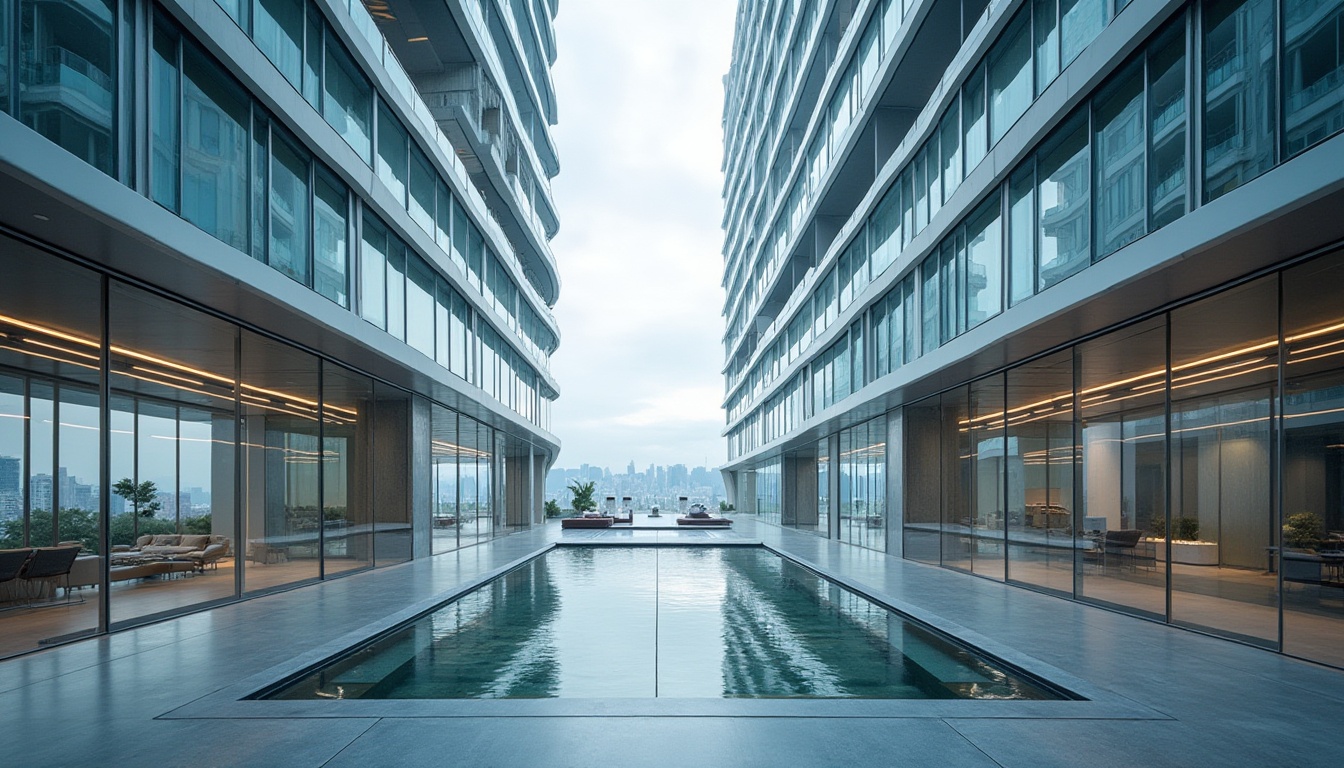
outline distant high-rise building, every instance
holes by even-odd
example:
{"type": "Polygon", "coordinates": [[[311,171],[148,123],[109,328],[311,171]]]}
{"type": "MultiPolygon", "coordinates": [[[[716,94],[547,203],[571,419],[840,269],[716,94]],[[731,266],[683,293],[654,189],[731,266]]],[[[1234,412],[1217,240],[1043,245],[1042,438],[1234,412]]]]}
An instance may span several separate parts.
{"type": "MultiPolygon", "coordinates": [[[[1278,562],[1283,542],[1344,529],[1336,448],[1344,443],[1344,216],[1344,81],[1339,30],[1344,28],[1344,2],[1308,0],[1194,0],[1186,3],[1038,0],[799,2],[795,0],[742,0],[724,98],[724,353],[728,496],[740,511],[823,536],[1344,666],[1344,648],[1311,627],[1344,628],[1344,614],[1322,608],[1297,582],[1297,554],[1278,562]]],[[[1316,590],[1332,579],[1313,562],[1301,577],[1316,590]]]]}

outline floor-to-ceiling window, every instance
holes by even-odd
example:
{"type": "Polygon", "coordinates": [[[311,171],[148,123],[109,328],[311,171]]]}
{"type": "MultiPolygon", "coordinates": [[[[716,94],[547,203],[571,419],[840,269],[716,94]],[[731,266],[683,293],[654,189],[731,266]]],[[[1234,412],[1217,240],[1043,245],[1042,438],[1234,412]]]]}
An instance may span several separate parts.
{"type": "Polygon", "coordinates": [[[1078,572],[1078,597],[1160,618],[1166,611],[1165,574],[1157,559],[1165,517],[1165,481],[1166,324],[1163,317],[1124,328],[1081,345],[1076,352],[1080,367],[1078,399],[1081,471],[1080,508],[1074,528],[1077,533],[1078,572]]]}
{"type": "Polygon", "coordinates": [[[1274,498],[1271,475],[1274,447],[1273,419],[1278,383],[1278,278],[1272,275],[1171,312],[1171,524],[1171,621],[1275,648],[1278,643],[1277,583],[1265,577],[1267,548],[1275,545],[1274,498]]]}
{"type": "Polygon", "coordinates": [[[1283,616],[1283,651],[1344,667],[1344,644],[1339,643],[1344,627],[1344,492],[1344,312],[1337,287],[1344,284],[1344,256],[1337,254],[1285,271],[1282,283],[1282,318],[1285,352],[1281,421],[1282,429],[1281,512],[1278,524],[1280,554],[1271,561],[1281,580],[1283,616]]]}
{"type": "Polygon", "coordinates": [[[0,244],[0,348],[0,550],[11,552],[56,547],[73,554],[73,580],[33,581],[13,579],[0,583],[0,607],[16,609],[0,612],[0,656],[37,648],[39,644],[77,637],[97,630],[101,623],[97,598],[65,587],[86,581],[96,585],[103,556],[99,497],[102,486],[100,436],[101,282],[98,275],[4,238],[0,244]]]}
{"type": "Polygon", "coordinates": [[[1006,401],[1007,485],[1006,496],[1007,578],[1012,581],[1061,594],[1072,594],[1074,561],[1072,529],[1076,453],[1073,430],[1074,412],[1074,355],[1069,349],[1009,370],[1006,374],[1006,401]]]}
{"type": "Polygon", "coordinates": [[[110,467],[111,555],[110,618],[113,623],[138,619],[236,595],[235,586],[235,373],[238,336],[237,327],[133,287],[112,283],[108,310],[111,352],[110,467]]]}
{"type": "Polygon", "coordinates": [[[245,544],[240,550],[248,560],[244,587],[250,592],[317,578],[321,575],[320,438],[318,399],[320,395],[318,358],[250,332],[242,333],[241,393],[245,524],[245,544]]]}

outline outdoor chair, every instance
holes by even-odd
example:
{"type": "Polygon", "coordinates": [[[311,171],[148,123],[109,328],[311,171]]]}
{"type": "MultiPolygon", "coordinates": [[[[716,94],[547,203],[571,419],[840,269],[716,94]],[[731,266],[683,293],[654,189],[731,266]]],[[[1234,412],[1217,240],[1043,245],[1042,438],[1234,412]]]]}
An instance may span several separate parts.
{"type": "MultiPolygon", "coordinates": [[[[32,553],[33,549],[14,549],[0,551],[0,596],[11,592],[16,599],[19,595],[17,580],[24,567],[32,553]]],[[[0,597],[8,601],[9,597],[0,597]]]]}
{"type": "Polygon", "coordinates": [[[29,582],[46,582],[52,585],[53,599],[60,579],[65,577],[66,599],[70,598],[69,574],[80,551],[80,547],[66,547],[62,548],[42,548],[33,550],[32,554],[19,577],[29,582]]]}

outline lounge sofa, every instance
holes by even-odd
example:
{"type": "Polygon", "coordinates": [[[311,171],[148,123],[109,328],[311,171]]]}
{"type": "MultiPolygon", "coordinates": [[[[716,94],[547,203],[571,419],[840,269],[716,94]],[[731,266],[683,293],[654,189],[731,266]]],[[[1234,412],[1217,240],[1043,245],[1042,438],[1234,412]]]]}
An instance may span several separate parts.
{"type": "Polygon", "coordinates": [[[598,515],[585,515],[578,517],[562,518],[561,523],[562,529],[567,529],[582,528],[586,529],[597,528],[609,528],[614,524],[615,518],[610,516],[598,515]]]}
{"type": "Polygon", "coordinates": [[[202,571],[208,566],[217,567],[219,560],[231,554],[231,541],[229,537],[218,534],[154,534],[140,536],[133,545],[113,545],[112,550],[112,565],[117,567],[118,561],[133,562],[138,558],[155,557],[166,559],[192,562],[196,571],[202,571]]]}

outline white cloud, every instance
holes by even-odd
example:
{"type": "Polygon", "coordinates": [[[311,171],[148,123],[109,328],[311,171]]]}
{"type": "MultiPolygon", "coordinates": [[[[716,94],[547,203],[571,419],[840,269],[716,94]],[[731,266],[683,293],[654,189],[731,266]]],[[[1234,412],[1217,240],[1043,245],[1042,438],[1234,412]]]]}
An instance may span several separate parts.
{"type": "Polygon", "coordinates": [[[552,365],[563,394],[553,410],[553,430],[563,443],[560,466],[646,464],[720,464],[724,458],[721,363],[721,140],[722,76],[728,65],[735,8],[725,0],[645,0],[617,3],[606,0],[564,0],[557,21],[558,58],[553,73],[561,117],[555,133],[563,170],[553,183],[562,226],[553,244],[564,287],[556,311],[563,339],[552,365]]]}

